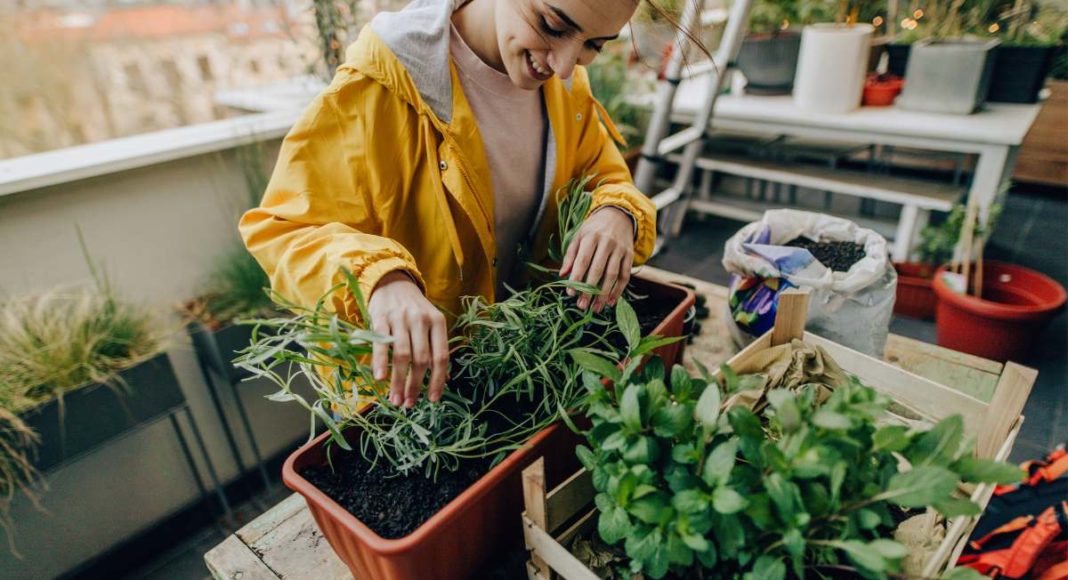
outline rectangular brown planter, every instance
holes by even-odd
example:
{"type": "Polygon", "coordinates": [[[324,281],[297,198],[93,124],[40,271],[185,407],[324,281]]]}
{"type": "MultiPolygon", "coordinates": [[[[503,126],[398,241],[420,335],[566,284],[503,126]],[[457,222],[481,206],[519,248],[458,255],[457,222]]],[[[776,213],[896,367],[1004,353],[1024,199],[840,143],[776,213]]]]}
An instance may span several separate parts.
{"type": "Polygon", "coordinates": [[[937,298],[933,289],[933,282],[934,268],[926,264],[914,263],[894,263],[893,265],[898,274],[898,280],[894,313],[903,316],[925,320],[934,320],[937,303],[937,298]]]}
{"type": "MultiPolygon", "coordinates": [[[[303,496],[324,537],[356,578],[390,579],[453,580],[471,577],[491,558],[507,548],[520,545],[522,540],[518,524],[523,507],[521,472],[536,459],[545,455],[553,458],[553,472],[546,474],[550,485],[555,485],[579,468],[574,448],[582,439],[558,422],[537,434],[523,447],[512,453],[408,536],[397,539],[384,539],[299,474],[307,467],[326,464],[325,443],[330,433],[324,433],[292,454],[283,466],[283,483],[303,496]]],[[[662,336],[680,336],[685,315],[695,301],[695,294],[688,289],[635,276],[632,280],[634,291],[653,300],[669,301],[678,304],[652,333],[662,336]]],[[[657,350],[668,369],[681,357],[682,341],[657,350]]],[[[352,428],[344,434],[354,447],[358,444],[360,432],[352,428]]]]}
{"type": "Polygon", "coordinates": [[[65,394],[62,401],[53,400],[20,414],[21,418],[41,436],[33,462],[38,471],[45,472],[77,458],[143,424],[166,415],[176,408],[185,404],[185,399],[168,358],[164,352],[122,372],[118,376],[127,387],[90,384],[65,394]]]}

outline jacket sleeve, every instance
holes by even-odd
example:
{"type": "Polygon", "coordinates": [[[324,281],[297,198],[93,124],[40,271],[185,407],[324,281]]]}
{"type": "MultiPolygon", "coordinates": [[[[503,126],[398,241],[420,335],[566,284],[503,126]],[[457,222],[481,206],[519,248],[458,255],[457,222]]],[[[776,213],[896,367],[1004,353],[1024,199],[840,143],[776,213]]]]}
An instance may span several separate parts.
{"type": "MultiPolygon", "coordinates": [[[[592,211],[604,206],[614,206],[623,209],[634,218],[636,226],[635,249],[635,266],[643,263],[651,256],[656,238],[656,208],[650,199],[636,188],[622,155],[613,139],[623,141],[606,113],[587,88],[585,92],[589,97],[589,103],[584,114],[586,122],[578,146],[578,175],[595,174],[592,211]]],[[[583,70],[581,83],[588,85],[583,70]]]]}
{"type": "MultiPolygon", "coordinates": [[[[383,100],[382,90],[377,84],[361,77],[362,88],[347,87],[344,111],[339,106],[337,81],[311,104],[284,139],[275,168],[260,206],[243,214],[238,227],[245,244],[269,276],[273,289],[285,298],[305,307],[312,307],[338,284],[347,280],[342,270],[347,267],[357,279],[362,296],[367,300],[381,277],[394,270],[405,270],[425,289],[424,283],[412,255],[399,242],[381,235],[380,217],[375,213],[393,205],[392,200],[376,200],[375,196],[386,196],[375,177],[376,153],[368,139],[375,117],[369,115],[383,100]]],[[[344,289],[331,295],[326,305],[351,320],[359,319],[359,310],[352,294],[344,289]]]]}

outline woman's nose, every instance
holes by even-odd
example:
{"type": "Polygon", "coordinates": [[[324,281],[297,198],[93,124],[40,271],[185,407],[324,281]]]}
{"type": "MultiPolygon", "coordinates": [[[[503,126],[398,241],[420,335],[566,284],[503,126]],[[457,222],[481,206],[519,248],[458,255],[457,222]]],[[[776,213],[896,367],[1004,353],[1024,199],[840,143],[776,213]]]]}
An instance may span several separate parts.
{"type": "Polygon", "coordinates": [[[548,55],[547,62],[557,76],[566,81],[572,74],[577,63],[580,51],[575,48],[572,43],[566,43],[568,45],[555,48],[548,55]]]}

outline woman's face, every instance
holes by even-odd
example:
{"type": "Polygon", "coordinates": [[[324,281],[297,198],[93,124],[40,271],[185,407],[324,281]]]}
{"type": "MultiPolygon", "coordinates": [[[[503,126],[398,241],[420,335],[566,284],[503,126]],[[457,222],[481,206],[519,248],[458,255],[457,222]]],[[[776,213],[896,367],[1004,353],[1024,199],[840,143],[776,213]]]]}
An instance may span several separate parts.
{"type": "Polygon", "coordinates": [[[593,61],[605,42],[615,38],[633,15],[639,0],[497,0],[496,11],[497,40],[503,65],[513,84],[524,89],[535,90],[555,74],[565,80],[570,77],[576,65],[586,65],[593,61]]]}

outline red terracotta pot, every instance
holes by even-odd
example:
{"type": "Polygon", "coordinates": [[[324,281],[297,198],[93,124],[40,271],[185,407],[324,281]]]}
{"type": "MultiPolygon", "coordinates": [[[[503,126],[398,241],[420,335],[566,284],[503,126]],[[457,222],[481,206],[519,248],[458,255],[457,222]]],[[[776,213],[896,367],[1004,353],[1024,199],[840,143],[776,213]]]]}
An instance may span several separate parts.
{"type": "Polygon", "coordinates": [[[935,268],[928,264],[906,262],[893,264],[898,276],[894,313],[903,316],[925,320],[934,320],[937,302],[937,297],[933,289],[933,277],[935,268]]]}
{"type": "MultiPolygon", "coordinates": [[[[305,468],[326,463],[324,444],[329,434],[324,433],[292,454],[283,465],[283,483],[303,496],[320,530],[336,553],[357,579],[390,580],[394,579],[453,580],[471,577],[493,556],[508,548],[522,545],[520,517],[523,508],[521,471],[539,457],[553,457],[547,464],[552,473],[546,473],[549,486],[555,486],[580,468],[573,448],[584,440],[558,422],[536,435],[523,447],[515,451],[408,536],[397,539],[384,539],[300,475],[305,468]]],[[[696,301],[692,290],[635,276],[632,280],[636,292],[654,299],[670,301],[678,305],[652,332],[661,336],[678,336],[682,332],[685,313],[696,301]]],[[[684,340],[657,350],[668,369],[680,359],[684,340]]],[[[345,434],[354,447],[358,445],[359,431],[350,428],[345,434]]]]}
{"type": "Polygon", "coordinates": [[[892,105],[894,101],[903,88],[904,84],[904,80],[900,77],[893,75],[883,75],[871,74],[867,78],[863,91],[862,102],[863,106],[868,106],[879,107],[892,105]]]}
{"type": "Polygon", "coordinates": [[[1047,323],[1065,304],[1068,294],[1060,284],[1039,272],[1015,265],[996,262],[986,262],[984,268],[982,298],[959,294],[951,290],[942,279],[943,267],[936,272],[933,285],[939,300],[936,320],[938,345],[998,361],[1025,360],[1033,341],[1047,323]]]}

